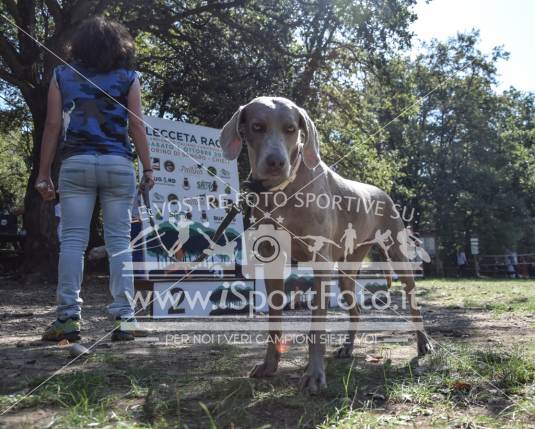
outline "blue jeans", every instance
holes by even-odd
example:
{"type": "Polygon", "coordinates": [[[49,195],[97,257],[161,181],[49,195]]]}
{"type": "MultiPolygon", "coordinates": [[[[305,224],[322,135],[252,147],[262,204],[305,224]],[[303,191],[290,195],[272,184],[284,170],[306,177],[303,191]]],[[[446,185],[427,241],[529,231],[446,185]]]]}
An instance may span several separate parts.
{"type": "Polygon", "coordinates": [[[57,306],[58,318],[63,319],[74,316],[80,316],[82,300],[80,294],[84,263],[84,255],[88,244],[90,225],[96,198],[98,194],[103,213],[104,235],[110,266],[110,289],[114,302],[107,308],[112,317],[132,317],[134,312],[129,298],[134,298],[133,276],[123,275],[124,263],[131,263],[130,234],[130,218],[129,211],[132,207],[136,189],[136,180],[133,163],[125,157],[114,155],[75,155],[63,161],[59,176],[59,189],[62,218],[62,225],[58,273],[57,306]]]}

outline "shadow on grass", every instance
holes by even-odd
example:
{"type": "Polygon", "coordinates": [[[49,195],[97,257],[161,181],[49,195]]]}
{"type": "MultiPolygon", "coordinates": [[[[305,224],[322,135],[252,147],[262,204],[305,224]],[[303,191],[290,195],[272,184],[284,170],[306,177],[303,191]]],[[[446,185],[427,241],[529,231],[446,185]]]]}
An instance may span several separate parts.
{"type": "MultiPolygon", "coordinates": [[[[283,367],[273,378],[258,380],[248,379],[247,374],[252,366],[263,358],[263,348],[226,345],[195,345],[188,347],[153,348],[146,344],[132,350],[126,348],[101,349],[85,361],[80,362],[66,374],[59,375],[17,406],[16,410],[34,407],[51,407],[59,413],[55,427],[115,426],[120,422],[129,427],[252,427],[329,427],[342,428],[385,425],[399,426],[408,420],[396,420],[407,409],[430,409],[462,416],[473,406],[483,408],[499,425],[507,423],[512,411],[523,417],[526,413],[512,401],[513,397],[522,401],[529,397],[527,391],[535,382],[533,365],[518,351],[486,350],[445,344],[451,353],[442,350],[419,367],[389,363],[373,364],[365,363],[365,355],[357,354],[354,359],[344,360],[327,359],[328,390],[316,397],[305,396],[298,391],[299,378],[304,368],[305,350],[301,350],[296,365],[283,367]]],[[[439,332],[446,336],[456,337],[472,334],[469,313],[477,310],[459,308],[455,311],[428,302],[439,290],[440,284],[434,291],[422,287],[423,314],[431,333],[439,332]]],[[[50,350],[50,369],[42,368],[41,377],[29,383],[30,387],[37,384],[66,362],[64,352],[50,350]]],[[[13,347],[9,356],[22,362],[28,359],[26,348],[13,347]]],[[[0,396],[1,409],[22,397],[20,393],[13,396],[0,396]]],[[[399,294],[395,289],[392,294],[392,304],[399,304],[399,294]]],[[[526,302],[518,296],[518,304],[526,302]]]]}
{"type": "Polygon", "coordinates": [[[366,363],[364,355],[357,354],[353,359],[341,360],[330,358],[326,360],[328,389],[319,396],[306,396],[298,390],[299,378],[303,369],[299,366],[284,367],[272,378],[257,380],[246,376],[258,353],[239,346],[197,346],[171,350],[154,349],[140,360],[126,354],[101,353],[90,358],[84,366],[71,373],[59,375],[21,403],[17,409],[32,407],[52,407],[60,412],[54,427],[98,427],[120,423],[129,427],[174,428],[219,427],[293,427],[309,428],[316,427],[343,428],[368,426],[401,425],[405,408],[433,410],[434,414],[444,411],[454,417],[463,418],[470,406],[484,407],[497,426],[525,417],[526,413],[514,403],[532,395],[535,381],[535,365],[532,358],[517,350],[476,349],[465,346],[449,344],[449,350],[439,350],[416,367],[409,364],[394,365],[389,361],[379,364],[366,363]]]}
{"type": "MultiPolygon", "coordinates": [[[[425,407],[462,414],[471,406],[485,407],[490,418],[495,418],[498,425],[509,421],[510,414],[504,414],[507,410],[520,416],[525,415],[512,399],[512,395],[522,395],[535,380],[535,368],[531,360],[518,352],[511,352],[457,348],[452,352],[439,351],[434,357],[427,359],[425,365],[415,368],[409,365],[393,366],[388,362],[383,365],[366,364],[363,356],[357,356],[354,361],[327,359],[328,390],[317,396],[306,396],[298,390],[297,370],[292,368],[283,369],[274,377],[257,381],[245,377],[237,378],[215,377],[201,388],[196,380],[182,386],[167,386],[163,392],[154,390],[147,395],[145,404],[152,404],[146,411],[147,424],[162,421],[192,427],[272,427],[295,427],[312,428],[324,424],[329,427],[346,427],[344,421],[351,415],[352,424],[378,425],[386,408],[408,403],[412,408],[425,407]]],[[[243,357],[235,353],[229,366],[243,367],[243,357]]]]}

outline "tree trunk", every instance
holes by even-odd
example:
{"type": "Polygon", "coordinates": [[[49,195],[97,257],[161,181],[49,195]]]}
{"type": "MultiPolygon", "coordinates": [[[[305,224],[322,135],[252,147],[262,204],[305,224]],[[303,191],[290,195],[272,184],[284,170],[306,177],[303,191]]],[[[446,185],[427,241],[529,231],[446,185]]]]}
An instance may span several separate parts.
{"type": "MultiPolygon", "coordinates": [[[[44,202],[34,187],[39,169],[39,162],[42,136],[46,117],[46,90],[36,89],[31,101],[27,100],[32,113],[33,123],[33,130],[32,137],[33,141],[32,162],[32,168],[27,186],[24,204],[25,208],[23,222],[27,235],[25,242],[25,262],[23,267],[26,272],[38,271],[49,274],[52,279],[56,277],[57,273],[58,244],[57,233],[57,225],[54,213],[54,201],[44,202]]],[[[54,163],[52,176],[55,184],[57,184],[57,163],[54,163]]]]}
{"type": "MultiPolygon", "coordinates": [[[[107,7],[111,7],[114,2],[106,1],[76,1],[68,2],[50,1],[44,2],[26,1],[6,2],[13,5],[5,11],[2,7],[3,13],[10,14],[13,21],[17,22],[24,30],[12,34],[18,39],[15,45],[6,37],[0,40],[0,57],[2,80],[6,75],[9,83],[19,89],[32,115],[33,125],[32,139],[33,143],[31,169],[24,202],[23,226],[26,231],[25,250],[24,272],[39,272],[46,273],[55,278],[57,271],[58,247],[57,228],[54,212],[54,202],[43,202],[39,194],[34,188],[35,182],[39,169],[41,143],[46,117],[48,87],[54,66],[58,65],[58,59],[33,41],[37,26],[45,28],[47,33],[50,28],[54,28],[53,33],[47,34],[43,42],[47,48],[63,58],[65,41],[69,39],[82,20],[95,15],[101,15],[107,7]],[[45,3],[47,11],[45,15],[45,3]]],[[[92,242],[99,242],[99,217],[95,215],[92,222],[92,242]]],[[[52,179],[57,187],[59,164],[57,158],[52,167],[52,179]]],[[[120,1],[112,7],[119,6],[120,1]]]]}

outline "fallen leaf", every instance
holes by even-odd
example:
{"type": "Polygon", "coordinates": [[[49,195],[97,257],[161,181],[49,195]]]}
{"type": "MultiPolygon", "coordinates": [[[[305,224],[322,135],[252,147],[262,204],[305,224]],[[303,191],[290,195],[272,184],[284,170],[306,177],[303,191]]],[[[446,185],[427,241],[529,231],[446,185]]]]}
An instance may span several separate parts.
{"type": "Polygon", "coordinates": [[[453,383],[452,388],[453,390],[457,391],[470,390],[472,386],[471,385],[471,384],[461,381],[457,381],[453,383]]]}
{"type": "Polygon", "coordinates": [[[381,362],[383,358],[382,356],[374,355],[366,355],[366,362],[373,363],[379,363],[381,362]]]}
{"type": "Polygon", "coordinates": [[[64,347],[69,345],[70,344],[68,340],[66,339],[62,339],[62,340],[58,342],[58,346],[60,347],[64,347]]]}

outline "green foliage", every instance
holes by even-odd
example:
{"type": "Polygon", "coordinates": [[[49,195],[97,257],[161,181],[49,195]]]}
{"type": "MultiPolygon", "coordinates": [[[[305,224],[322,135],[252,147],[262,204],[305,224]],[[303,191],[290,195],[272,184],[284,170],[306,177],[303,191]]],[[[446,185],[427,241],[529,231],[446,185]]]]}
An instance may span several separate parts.
{"type": "Polygon", "coordinates": [[[28,161],[28,148],[31,137],[17,129],[13,129],[6,133],[0,133],[0,207],[10,209],[18,206],[22,206],[29,174],[28,161]]]}
{"type": "MultiPolygon", "coordinates": [[[[499,253],[510,247],[532,252],[535,247],[535,136],[534,125],[535,95],[511,89],[500,94],[496,90],[496,62],[506,60],[508,55],[498,47],[488,54],[478,51],[479,33],[462,34],[446,42],[432,41],[422,46],[419,54],[411,58],[408,52],[412,40],[408,25],[415,19],[412,0],[320,0],[313,2],[302,0],[233,1],[200,3],[190,0],[180,2],[111,0],[104,2],[46,2],[41,8],[32,2],[30,8],[16,11],[34,19],[26,30],[59,53],[71,31],[82,18],[100,13],[124,23],[135,36],[147,113],[220,128],[242,104],[259,95],[287,96],[308,110],[322,135],[321,155],[340,175],[379,186],[389,192],[396,202],[415,210],[414,229],[435,233],[439,246],[437,258],[445,261],[459,247],[468,248],[469,237],[479,236],[483,253],[499,253]]],[[[0,143],[8,155],[0,160],[0,184],[6,204],[21,202],[26,172],[18,160],[28,158],[28,167],[36,167],[44,118],[45,96],[50,72],[57,61],[14,30],[5,20],[0,23],[5,38],[0,41],[7,55],[0,55],[0,94],[15,108],[7,111],[1,103],[3,128],[0,143]],[[33,141],[28,144],[28,126],[9,119],[13,112],[31,111],[24,124],[33,123],[33,141]],[[7,135],[16,135],[16,148],[9,144],[7,135]]],[[[242,179],[248,173],[248,162],[245,150],[238,161],[242,179]]],[[[15,13],[4,5],[0,10],[12,17],[15,13]]],[[[34,227],[28,226],[30,237],[34,227]]]]}
{"type": "Polygon", "coordinates": [[[459,247],[468,247],[469,237],[480,236],[483,252],[498,253],[517,246],[533,227],[534,199],[533,174],[533,94],[522,94],[513,90],[498,95],[493,86],[496,82],[496,62],[506,58],[507,54],[496,48],[489,56],[477,50],[479,34],[475,32],[459,36],[445,43],[431,42],[415,60],[394,60],[386,67],[383,77],[376,83],[394,92],[385,98],[394,102],[383,104],[378,114],[388,123],[385,151],[396,150],[405,161],[396,197],[417,209],[419,228],[435,231],[441,245],[439,252],[445,256],[454,252],[459,247]],[[400,112],[404,113],[390,124],[392,117],[400,112]],[[408,92],[414,94],[414,99],[401,95],[408,92]],[[397,82],[402,75],[405,84],[397,82]]]}

